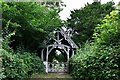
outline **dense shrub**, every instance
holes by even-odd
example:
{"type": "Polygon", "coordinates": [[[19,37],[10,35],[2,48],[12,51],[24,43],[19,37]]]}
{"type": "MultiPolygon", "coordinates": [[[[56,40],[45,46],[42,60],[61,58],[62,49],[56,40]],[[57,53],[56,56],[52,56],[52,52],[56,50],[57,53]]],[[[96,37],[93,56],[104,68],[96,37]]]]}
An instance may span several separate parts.
{"type": "Polygon", "coordinates": [[[73,59],[70,60],[70,73],[73,77],[74,78],[77,80],[77,79],[81,79],[90,80],[88,79],[94,80],[92,79],[99,80],[103,80],[107,79],[107,80],[111,79],[113,80],[113,79],[117,80],[119,79],[120,69],[119,58],[120,60],[120,46],[99,46],[96,44],[87,44],[85,47],[79,50],[78,51],[77,55],[74,56],[73,59]]]}
{"type": "Polygon", "coordinates": [[[3,66],[2,66],[4,69],[4,73],[6,77],[5,80],[11,78],[15,80],[21,80],[22,78],[26,78],[30,76],[30,75],[34,73],[39,72],[39,73],[44,72],[43,64],[41,60],[36,54],[37,53],[33,53],[29,52],[29,50],[24,49],[26,48],[22,48],[20,47],[15,50],[14,50],[9,46],[10,42],[11,35],[12,36],[16,34],[13,32],[9,32],[8,28],[9,24],[9,22],[8,22],[4,31],[5,31],[6,35],[4,35],[2,43],[2,47],[3,49],[0,53],[1,55],[2,53],[2,62],[3,66]]]}
{"type": "Polygon", "coordinates": [[[86,43],[84,47],[78,50],[77,54],[70,60],[70,74],[77,80],[77,79],[94,80],[119,80],[120,78],[120,62],[119,64],[120,58],[120,37],[119,39],[120,33],[120,15],[118,11],[112,11],[109,16],[108,14],[102,21],[102,24],[97,26],[94,33],[93,37],[95,38],[95,41],[90,43],[86,43]]]}
{"type": "Polygon", "coordinates": [[[34,54],[33,56],[31,53],[27,52],[22,52],[22,54],[18,53],[17,54],[13,53],[7,52],[4,54],[3,55],[3,67],[5,68],[5,72],[6,78],[10,79],[8,78],[14,78],[16,80],[29,77],[32,73],[37,72],[43,72],[44,71],[42,62],[39,57],[38,57],[34,54]]]}
{"type": "Polygon", "coordinates": [[[2,54],[6,52],[5,50],[1,49],[0,50],[0,80],[4,78],[5,78],[4,69],[2,65],[2,54]]]}
{"type": "Polygon", "coordinates": [[[30,68],[31,66],[31,71],[28,71],[31,73],[29,74],[34,73],[38,72],[39,73],[44,72],[44,67],[43,63],[40,58],[39,55],[38,57],[36,53],[31,53],[24,51],[20,50],[22,51],[19,51],[19,54],[17,51],[17,56],[18,54],[19,58],[24,59],[24,63],[29,65],[30,68]]]}
{"type": "Polygon", "coordinates": [[[43,63],[39,57],[33,54],[32,62],[31,67],[32,65],[32,69],[31,72],[33,73],[37,73],[35,72],[40,73],[41,73],[45,71],[44,68],[45,67],[43,63]]]}
{"type": "Polygon", "coordinates": [[[93,35],[93,38],[95,38],[95,41],[101,45],[104,44],[102,45],[116,44],[120,41],[120,37],[119,39],[120,33],[120,15],[118,11],[116,9],[114,12],[113,10],[110,14],[110,17],[109,15],[105,15],[107,16],[103,19],[105,20],[102,20],[102,24],[101,25],[97,24],[99,25],[95,28],[95,31],[93,35]]]}
{"type": "Polygon", "coordinates": [[[18,80],[20,79],[29,77],[30,75],[36,72],[40,72],[38,73],[44,72],[43,64],[40,58],[34,53],[27,52],[29,51],[24,49],[25,48],[16,48],[18,49],[14,51],[10,46],[9,48],[9,40],[12,35],[12,33],[10,33],[9,36],[7,34],[4,40],[3,38],[2,47],[4,50],[1,52],[2,56],[2,61],[3,65],[2,67],[4,68],[4,72],[6,77],[5,79],[14,78],[12,79],[18,80]]]}

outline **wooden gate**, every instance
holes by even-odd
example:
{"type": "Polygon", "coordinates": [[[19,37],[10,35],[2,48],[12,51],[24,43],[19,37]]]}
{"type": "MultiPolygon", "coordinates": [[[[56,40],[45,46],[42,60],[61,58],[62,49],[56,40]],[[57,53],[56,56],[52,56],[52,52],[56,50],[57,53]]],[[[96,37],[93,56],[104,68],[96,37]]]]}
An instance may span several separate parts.
{"type": "Polygon", "coordinates": [[[48,62],[48,72],[61,72],[59,73],[64,72],[62,73],[67,72],[68,72],[68,63],[66,62],[62,62],[56,63],[52,62],[48,62]]]}

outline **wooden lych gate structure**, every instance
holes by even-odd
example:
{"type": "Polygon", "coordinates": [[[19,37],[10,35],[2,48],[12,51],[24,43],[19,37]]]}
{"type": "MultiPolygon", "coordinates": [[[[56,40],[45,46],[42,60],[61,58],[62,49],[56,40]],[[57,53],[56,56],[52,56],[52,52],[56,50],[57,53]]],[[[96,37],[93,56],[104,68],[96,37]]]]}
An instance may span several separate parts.
{"type": "Polygon", "coordinates": [[[50,39],[49,44],[48,43],[46,47],[42,49],[41,57],[45,66],[45,69],[47,73],[50,72],[68,72],[68,66],[69,58],[73,56],[75,53],[76,48],[78,48],[77,46],[66,32],[62,29],[57,29],[53,32],[54,34],[54,35],[53,39],[50,39]],[[51,53],[56,50],[59,50],[63,54],[65,59],[64,62],[55,62],[49,61],[49,56],[52,54],[53,56],[55,56],[51,53]]]}

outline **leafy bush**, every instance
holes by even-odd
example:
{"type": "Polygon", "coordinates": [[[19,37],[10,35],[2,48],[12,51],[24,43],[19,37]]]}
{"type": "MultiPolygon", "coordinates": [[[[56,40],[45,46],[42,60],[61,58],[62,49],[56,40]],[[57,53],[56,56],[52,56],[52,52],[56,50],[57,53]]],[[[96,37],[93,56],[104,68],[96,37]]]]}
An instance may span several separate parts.
{"type": "Polygon", "coordinates": [[[118,11],[116,9],[114,12],[113,10],[110,14],[110,17],[109,15],[105,15],[107,16],[103,19],[105,20],[102,20],[102,24],[100,25],[99,23],[98,25],[95,29],[95,31],[93,35],[93,38],[95,38],[95,41],[100,44],[106,45],[113,44],[117,44],[120,40],[119,35],[120,37],[120,15],[118,11]]]}
{"type": "Polygon", "coordinates": [[[43,63],[39,57],[35,55],[37,54],[35,53],[23,52],[21,53],[17,53],[17,54],[19,57],[20,58],[24,60],[24,63],[28,65],[28,68],[30,68],[29,74],[31,75],[33,73],[37,73],[35,72],[39,73],[44,72],[44,67],[43,63]]]}
{"type": "Polygon", "coordinates": [[[19,80],[20,79],[29,77],[30,75],[36,72],[40,72],[38,73],[44,72],[43,64],[41,60],[35,53],[31,53],[27,51],[22,48],[18,49],[15,51],[14,51],[8,46],[9,42],[9,37],[6,37],[3,41],[3,45],[2,45],[5,50],[3,51],[5,52],[1,52],[2,54],[3,65],[4,71],[6,78],[7,79],[12,78],[16,80],[19,80]]]}
{"type": "Polygon", "coordinates": [[[89,44],[82,49],[78,50],[78,54],[75,56],[74,57],[74,58],[70,60],[70,74],[74,77],[72,78],[79,79],[83,79],[87,80],[92,79],[98,80],[113,79],[117,80],[119,79],[120,69],[119,71],[120,67],[119,61],[120,57],[120,46],[111,46],[107,47],[107,46],[102,47],[104,46],[99,47],[96,45],[89,45],[89,44]],[[86,50],[87,48],[87,52],[86,50]]]}
{"type": "Polygon", "coordinates": [[[43,63],[39,57],[34,55],[33,53],[32,63],[33,61],[32,68],[32,72],[35,73],[37,72],[38,73],[44,72],[45,71],[44,68],[45,67],[43,63]]]}
{"type": "Polygon", "coordinates": [[[0,49],[0,80],[4,78],[5,78],[4,69],[2,65],[2,54],[5,53],[6,53],[6,51],[2,49],[0,49]]]}
{"type": "Polygon", "coordinates": [[[77,79],[94,80],[119,80],[120,78],[120,62],[119,64],[120,58],[120,37],[119,39],[120,33],[120,13],[119,15],[118,11],[113,11],[102,20],[102,24],[97,27],[96,26],[95,32],[93,36],[95,39],[95,41],[90,43],[86,43],[84,47],[78,50],[77,54],[70,60],[70,74],[77,80],[77,79]]]}
{"type": "Polygon", "coordinates": [[[36,72],[40,72],[38,73],[44,72],[43,64],[41,60],[36,54],[36,53],[27,52],[29,51],[24,49],[25,48],[18,48],[15,50],[14,50],[9,46],[10,42],[11,35],[12,36],[16,33],[12,32],[9,32],[8,28],[9,24],[9,21],[3,31],[5,31],[6,35],[4,35],[2,45],[2,47],[4,50],[0,52],[1,54],[2,52],[2,58],[3,62],[2,60],[3,66],[2,66],[4,69],[4,73],[6,77],[5,80],[7,79],[9,80],[11,78],[15,80],[21,80],[22,78],[26,78],[30,76],[32,74],[36,72]]]}
{"type": "Polygon", "coordinates": [[[23,52],[23,54],[17,53],[18,54],[12,53],[5,52],[7,53],[3,54],[3,67],[5,68],[5,72],[6,78],[10,79],[8,78],[14,78],[16,80],[29,77],[32,73],[36,72],[40,72],[40,73],[44,71],[42,62],[39,57],[38,57],[34,54],[33,56],[31,53],[27,52],[23,52]],[[39,63],[36,63],[37,62],[39,63]]]}

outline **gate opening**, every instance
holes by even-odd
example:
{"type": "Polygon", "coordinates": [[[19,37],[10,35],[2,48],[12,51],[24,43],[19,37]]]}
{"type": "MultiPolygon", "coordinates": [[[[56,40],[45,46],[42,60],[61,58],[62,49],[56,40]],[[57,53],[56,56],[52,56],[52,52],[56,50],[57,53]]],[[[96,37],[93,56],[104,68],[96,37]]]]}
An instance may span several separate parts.
{"type": "Polygon", "coordinates": [[[63,50],[57,49],[53,49],[49,55],[47,56],[49,56],[48,61],[48,72],[54,72],[63,73],[68,71],[68,65],[67,60],[67,56],[63,50]]]}

